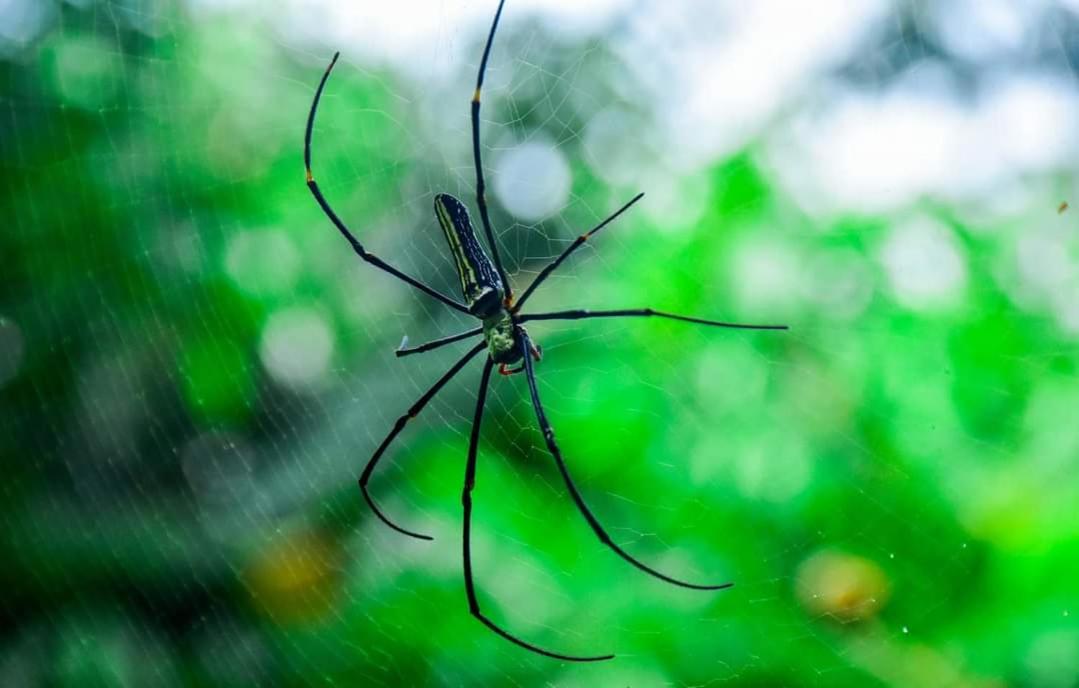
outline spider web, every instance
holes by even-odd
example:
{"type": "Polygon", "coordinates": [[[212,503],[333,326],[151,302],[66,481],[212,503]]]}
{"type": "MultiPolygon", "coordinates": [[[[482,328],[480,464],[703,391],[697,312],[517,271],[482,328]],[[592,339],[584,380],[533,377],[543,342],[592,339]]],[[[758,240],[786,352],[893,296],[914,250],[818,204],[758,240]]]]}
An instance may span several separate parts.
{"type": "Polygon", "coordinates": [[[0,0],[0,46],[5,277],[0,282],[0,445],[7,474],[2,511],[6,624],[0,639],[0,683],[7,685],[302,685],[332,682],[368,685],[1075,685],[1079,662],[1072,570],[1079,559],[1075,340],[1079,330],[1079,244],[1075,236],[1078,6],[1074,1],[741,3],[508,2],[491,58],[483,99],[483,151],[497,241],[517,292],[576,237],[642,190],[648,196],[563,265],[526,310],[644,307],[740,322],[789,324],[788,333],[717,330],[649,319],[533,323],[540,394],[577,484],[615,541],[655,568],[690,581],[737,583],[719,594],[679,590],[641,574],[604,548],[575,509],[539,433],[523,376],[493,379],[483,424],[473,519],[473,564],[482,609],[517,636],[558,652],[619,655],[613,662],[570,666],[523,652],[470,618],[462,584],[460,488],[481,363],[471,362],[397,439],[370,484],[376,500],[401,524],[436,536],[432,543],[402,538],[371,517],[354,480],[397,418],[466,350],[466,343],[399,360],[394,348],[474,327],[474,322],[361,263],[313,203],[302,182],[301,128],[317,81],[334,50],[343,51],[315,124],[314,172],[326,196],[371,252],[450,295],[457,279],[430,207],[435,193],[451,192],[476,211],[467,101],[495,3],[173,2],[0,0]]]}

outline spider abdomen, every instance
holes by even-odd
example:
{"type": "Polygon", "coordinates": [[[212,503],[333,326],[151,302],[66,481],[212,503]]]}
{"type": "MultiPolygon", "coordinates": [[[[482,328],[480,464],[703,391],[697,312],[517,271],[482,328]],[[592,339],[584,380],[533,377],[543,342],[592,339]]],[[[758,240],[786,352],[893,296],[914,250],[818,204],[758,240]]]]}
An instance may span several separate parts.
{"type": "Polygon", "coordinates": [[[437,194],[434,199],[435,212],[452,254],[461,284],[462,293],[471,314],[483,320],[496,316],[503,306],[504,288],[495,266],[478,240],[466,208],[458,199],[448,194],[437,194]]]}

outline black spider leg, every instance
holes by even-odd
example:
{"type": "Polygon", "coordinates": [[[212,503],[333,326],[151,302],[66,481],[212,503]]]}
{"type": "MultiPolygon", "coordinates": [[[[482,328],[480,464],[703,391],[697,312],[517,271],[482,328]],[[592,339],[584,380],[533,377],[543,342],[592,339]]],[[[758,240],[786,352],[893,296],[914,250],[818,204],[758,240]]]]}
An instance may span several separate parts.
{"type": "Polygon", "coordinates": [[[547,446],[555,461],[574,502],[599,539],[613,551],[633,566],[661,580],[677,586],[699,590],[717,590],[732,587],[734,583],[726,583],[711,585],[694,584],[670,577],[650,567],[631,556],[612,540],[585,502],[573,481],[555,439],[554,433],[546,416],[540,400],[534,370],[534,365],[529,354],[531,342],[523,330],[518,330],[520,334],[521,348],[524,355],[524,366],[533,407],[547,446]]]}
{"type": "Polygon", "coordinates": [[[478,327],[460,333],[436,339],[414,347],[406,348],[399,348],[394,352],[397,357],[402,357],[439,348],[445,345],[466,339],[482,333],[482,327],[478,327]]]}
{"type": "Polygon", "coordinates": [[[454,309],[469,314],[467,307],[404,273],[366,250],[335,212],[323,195],[311,172],[311,145],[313,126],[318,105],[326,83],[341,53],[337,52],[328,66],[322,77],[313,99],[306,125],[304,143],[304,158],[307,186],[323,211],[350,244],[357,255],[366,262],[392,275],[435,298],[454,309]]]}
{"type": "Polygon", "coordinates": [[[505,0],[500,0],[487,40],[479,68],[476,86],[471,103],[471,118],[474,161],[476,176],[476,187],[477,203],[486,238],[489,245],[496,268],[504,288],[504,303],[509,304],[512,300],[512,288],[505,271],[500,256],[499,249],[494,237],[489,216],[485,192],[486,188],[481,157],[480,130],[480,105],[481,91],[490,52],[505,0]]]}
{"type": "Polygon", "coordinates": [[[368,492],[367,486],[374,469],[387,448],[410,420],[415,417],[449,380],[453,378],[477,353],[485,347],[487,343],[480,343],[474,347],[460,359],[397,420],[389,433],[376,450],[365,467],[358,482],[362,493],[365,499],[378,518],[391,528],[405,535],[424,540],[433,540],[430,536],[411,531],[395,524],[379,509],[368,492]]]}
{"type": "Polygon", "coordinates": [[[760,330],[789,330],[788,325],[766,325],[735,323],[709,320],[657,311],[649,308],[635,309],[605,310],[595,311],[580,309],[543,313],[525,314],[518,317],[518,322],[523,322],[545,320],[576,320],[598,318],[623,317],[657,317],[710,326],[735,329],[760,330]]]}
{"type": "Polygon", "coordinates": [[[638,194],[628,202],[589,231],[577,237],[559,256],[546,266],[542,270],[525,290],[513,308],[514,312],[518,312],[531,295],[550,275],[556,269],[578,248],[586,242],[595,234],[618,217],[627,210],[644,196],[643,192],[638,194]]]}
{"type": "Polygon", "coordinates": [[[470,436],[462,498],[464,514],[463,523],[463,556],[464,578],[470,613],[492,631],[520,647],[551,658],[569,661],[587,662],[611,659],[614,655],[583,657],[564,655],[548,651],[524,641],[507,632],[485,616],[481,611],[475,592],[472,572],[470,543],[472,502],[471,493],[475,484],[478,442],[488,388],[494,361],[488,356],[483,371],[478,392],[475,414],[470,436]]]}
{"type": "MultiPolygon", "coordinates": [[[[531,320],[569,320],[608,317],[631,316],[653,316],[712,326],[739,329],[766,330],[788,330],[788,325],[760,325],[732,323],[702,319],[656,311],[650,308],[603,311],[589,311],[581,309],[539,314],[529,314],[518,316],[518,322],[525,322],[531,320]]],[[[593,236],[627,210],[644,196],[643,192],[636,196],[592,229],[576,239],[555,259],[541,270],[537,276],[526,289],[514,307],[512,312],[517,313],[536,289],[576,250],[593,236]]]]}

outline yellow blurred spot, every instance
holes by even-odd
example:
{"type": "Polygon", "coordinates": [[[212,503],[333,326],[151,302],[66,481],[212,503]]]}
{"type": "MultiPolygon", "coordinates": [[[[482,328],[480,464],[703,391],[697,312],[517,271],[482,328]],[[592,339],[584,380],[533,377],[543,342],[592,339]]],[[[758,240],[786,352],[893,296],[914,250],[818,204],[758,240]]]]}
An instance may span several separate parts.
{"type": "Polygon", "coordinates": [[[1058,213],[1061,214],[1065,212],[1069,207],[1069,203],[1066,201],[1062,201],[1059,206],[1058,209],[1058,213]]]}
{"type": "Polygon", "coordinates": [[[833,551],[823,551],[813,555],[801,565],[797,574],[796,585],[798,597],[805,608],[814,614],[831,616],[842,622],[860,621],[873,618],[890,597],[890,583],[884,571],[873,561],[856,555],[833,551]]]}
{"type": "Polygon", "coordinates": [[[257,608],[276,621],[313,621],[325,616],[332,608],[337,588],[340,565],[340,551],[336,540],[311,529],[298,529],[279,536],[254,553],[246,568],[243,576],[257,608]]]}
{"type": "Polygon", "coordinates": [[[310,169],[306,169],[306,181],[309,183],[313,181],[313,175],[310,169]]]}
{"type": "Polygon", "coordinates": [[[478,102],[480,101],[481,89],[477,88],[474,93],[473,100],[473,102],[478,102]]]}

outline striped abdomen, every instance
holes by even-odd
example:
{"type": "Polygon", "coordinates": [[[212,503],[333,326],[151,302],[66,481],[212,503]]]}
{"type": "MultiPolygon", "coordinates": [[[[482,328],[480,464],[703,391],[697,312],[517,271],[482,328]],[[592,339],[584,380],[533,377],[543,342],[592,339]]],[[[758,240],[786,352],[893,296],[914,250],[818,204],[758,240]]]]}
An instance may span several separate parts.
{"type": "Polygon", "coordinates": [[[478,318],[485,319],[495,315],[502,307],[504,289],[494,265],[478,241],[466,208],[459,200],[449,194],[437,194],[434,199],[434,208],[454,259],[461,283],[462,293],[470,312],[478,318]]]}

